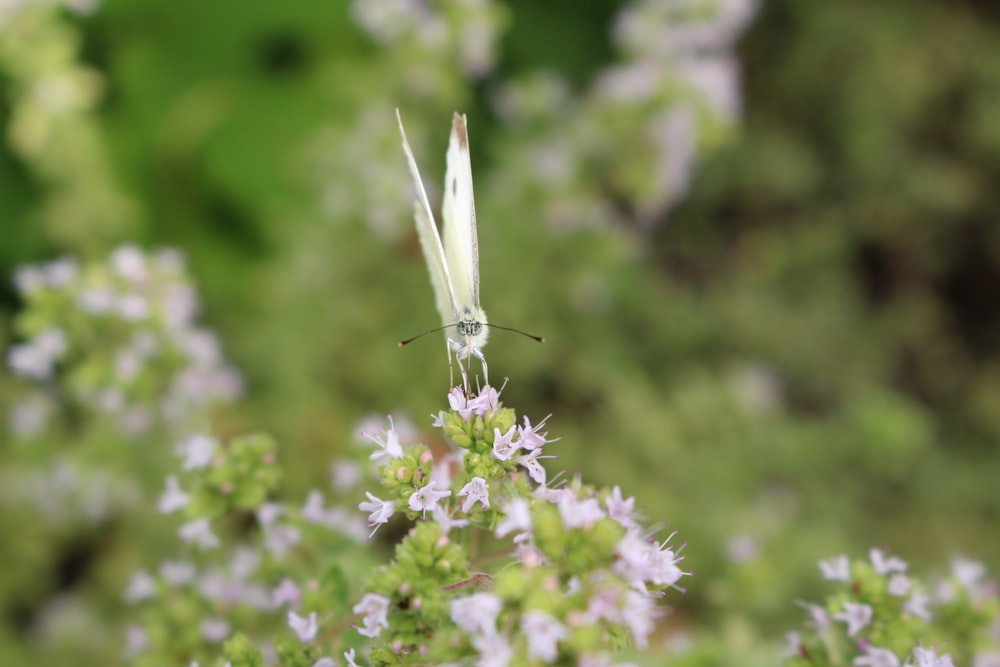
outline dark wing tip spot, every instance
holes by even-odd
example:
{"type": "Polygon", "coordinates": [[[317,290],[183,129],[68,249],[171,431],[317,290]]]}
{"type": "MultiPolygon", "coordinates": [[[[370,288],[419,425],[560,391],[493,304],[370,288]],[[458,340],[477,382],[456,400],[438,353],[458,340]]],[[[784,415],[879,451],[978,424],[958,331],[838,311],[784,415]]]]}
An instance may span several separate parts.
{"type": "Polygon", "coordinates": [[[457,136],[460,147],[468,151],[468,136],[465,116],[455,112],[453,118],[453,133],[457,136]]]}
{"type": "Polygon", "coordinates": [[[457,178],[453,178],[451,183],[452,187],[452,194],[457,197],[457,178]]]}

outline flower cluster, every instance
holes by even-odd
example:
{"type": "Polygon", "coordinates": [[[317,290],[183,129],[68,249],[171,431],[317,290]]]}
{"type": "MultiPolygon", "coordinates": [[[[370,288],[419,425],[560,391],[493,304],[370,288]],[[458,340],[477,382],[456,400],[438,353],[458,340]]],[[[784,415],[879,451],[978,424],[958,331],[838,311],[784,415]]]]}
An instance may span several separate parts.
{"type": "Polygon", "coordinates": [[[825,605],[802,603],[808,614],[807,629],[804,633],[792,632],[787,637],[786,666],[818,666],[851,664],[860,667],[950,667],[956,664],[993,664],[1000,656],[1000,600],[996,584],[985,577],[985,569],[981,564],[961,559],[955,561],[951,575],[930,589],[910,576],[907,563],[898,557],[890,557],[879,549],[872,549],[868,560],[851,562],[845,554],[819,562],[824,579],[841,584],[841,590],[829,597],[825,605]]]}
{"type": "Polygon", "coordinates": [[[180,656],[194,663],[224,651],[231,665],[258,664],[260,639],[266,637],[267,653],[281,657],[283,664],[314,664],[322,621],[320,613],[349,615],[347,578],[340,563],[356,559],[366,534],[361,518],[340,508],[326,506],[322,492],[314,490],[300,507],[270,500],[282,477],[276,460],[277,444],[264,435],[242,436],[225,443],[202,433],[184,439],[175,450],[181,468],[168,478],[156,505],[162,514],[180,514],[183,518],[176,532],[184,555],[163,560],[155,570],[136,571],[123,595],[126,602],[138,606],[137,622],[128,628],[125,653],[138,664],[157,664],[167,656],[180,656]]]}
{"type": "Polygon", "coordinates": [[[727,0],[711,3],[700,0],[640,0],[624,4],[614,23],[611,36],[621,55],[619,61],[598,71],[594,84],[575,99],[568,84],[552,72],[533,72],[500,86],[495,102],[500,117],[515,125],[524,142],[514,142],[503,163],[510,166],[498,187],[505,197],[516,201],[537,200],[547,220],[555,227],[602,227],[614,222],[648,227],[663,222],[672,207],[687,191],[699,155],[724,141],[741,114],[740,72],[731,48],[756,11],[755,0],[727,0]],[[628,208],[608,206],[607,192],[597,193],[589,184],[595,172],[628,208]]]}
{"type": "MultiPolygon", "coordinates": [[[[500,28],[504,22],[502,6],[491,0],[467,0],[458,4],[431,0],[389,0],[382,2],[355,0],[352,4],[352,13],[356,22],[377,42],[383,45],[404,43],[407,48],[399,50],[406,53],[411,66],[430,58],[457,61],[468,76],[482,77],[489,73],[496,62],[500,28]]],[[[434,76],[430,68],[423,70],[424,85],[430,84],[434,76]]]]}
{"type": "MultiPolygon", "coordinates": [[[[236,397],[242,389],[239,375],[225,364],[217,337],[194,322],[198,311],[198,297],[187,276],[182,256],[172,249],[148,253],[129,245],[116,249],[106,262],[81,264],[66,258],[36,266],[22,266],[14,278],[26,306],[15,325],[23,340],[9,349],[6,360],[12,373],[36,383],[58,387],[71,400],[116,424],[125,434],[140,435],[161,421],[181,428],[200,420],[207,406],[236,397]],[[52,381],[60,374],[58,386],[52,381]]],[[[46,401],[46,393],[36,391],[15,406],[10,418],[12,429],[26,436],[41,431],[53,409],[46,401]]]]}
{"type": "Polygon", "coordinates": [[[116,182],[97,113],[106,86],[101,71],[85,62],[79,53],[84,40],[70,17],[95,12],[100,0],[6,0],[0,4],[0,76],[5,80],[5,136],[8,146],[44,189],[33,216],[51,239],[65,247],[92,249],[103,248],[135,230],[140,214],[140,205],[116,182]]]}
{"type": "Polygon", "coordinates": [[[631,498],[623,498],[620,488],[600,492],[575,481],[552,486],[539,460],[550,440],[543,420],[533,425],[527,417],[518,425],[514,410],[503,406],[497,389],[487,386],[470,398],[458,387],[447,395],[451,410],[439,412],[434,421],[453,446],[441,454],[422,444],[404,446],[392,429],[372,439],[378,447],[376,456],[387,459],[380,469],[384,500],[371,493],[359,507],[369,513],[369,524],[377,529],[399,511],[417,523],[398,547],[394,561],[376,572],[355,612],[361,615],[358,632],[375,640],[369,656],[373,664],[404,664],[413,659],[433,664],[474,658],[477,665],[500,666],[525,662],[611,665],[611,652],[628,644],[644,648],[660,611],[656,600],[688,573],[680,569],[681,558],[667,542],[656,542],[642,529],[631,498]],[[495,549],[507,551],[516,567],[504,562],[494,574],[473,571],[464,545],[470,540],[453,536],[458,530],[482,530],[495,549]]]}

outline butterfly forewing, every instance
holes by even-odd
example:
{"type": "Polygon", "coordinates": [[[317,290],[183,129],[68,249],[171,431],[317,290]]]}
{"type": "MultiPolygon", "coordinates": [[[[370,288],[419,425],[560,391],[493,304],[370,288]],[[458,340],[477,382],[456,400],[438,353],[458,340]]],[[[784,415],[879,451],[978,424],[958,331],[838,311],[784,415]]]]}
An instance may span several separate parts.
{"type": "Polygon", "coordinates": [[[479,266],[478,245],[468,136],[465,116],[455,113],[449,142],[442,212],[443,221],[444,251],[454,290],[454,295],[460,308],[479,309],[479,266]]]}
{"type": "Polygon", "coordinates": [[[435,295],[435,302],[442,321],[442,325],[453,324],[458,307],[451,277],[449,273],[445,254],[430,205],[414,158],[408,143],[398,109],[397,117],[403,142],[403,146],[417,195],[414,207],[414,216],[420,242],[430,276],[435,295]]]}

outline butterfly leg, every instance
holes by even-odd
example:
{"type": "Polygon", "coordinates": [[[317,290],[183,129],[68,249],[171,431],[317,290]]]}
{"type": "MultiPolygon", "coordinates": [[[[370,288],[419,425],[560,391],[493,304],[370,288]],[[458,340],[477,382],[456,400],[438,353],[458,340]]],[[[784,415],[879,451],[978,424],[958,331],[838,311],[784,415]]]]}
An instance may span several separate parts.
{"type": "MultiPolygon", "coordinates": [[[[483,354],[480,350],[473,348],[471,353],[480,360],[483,368],[484,378],[485,384],[489,386],[488,369],[488,365],[483,354]]],[[[471,358],[470,360],[470,369],[471,367],[471,358]]]]}
{"type": "Polygon", "coordinates": [[[449,364],[449,391],[454,385],[454,370],[452,358],[453,349],[452,344],[450,340],[446,338],[445,340],[446,344],[446,353],[449,364]]]}
{"type": "Polygon", "coordinates": [[[458,344],[453,341],[449,340],[448,345],[449,354],[448,354],[450,374],[450,387],[456,386],[454,384],[452,357],[452,353],[454,353],[455,361],[458,365],[466,395],[469,395],[469,381],[468,374],[465,367],[462,362],[463,352],[468,360],[469,356],[464,346],[458,344]]]}

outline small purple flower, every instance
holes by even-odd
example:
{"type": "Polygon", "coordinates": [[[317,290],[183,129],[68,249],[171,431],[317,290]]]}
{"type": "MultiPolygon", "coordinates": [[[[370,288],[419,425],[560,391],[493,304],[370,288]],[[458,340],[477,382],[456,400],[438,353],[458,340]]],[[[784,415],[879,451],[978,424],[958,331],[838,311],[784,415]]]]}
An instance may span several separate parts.
{"type": "Polygon", "coordinates": [[[301,593],[299,588],[290,578],[284,578],[279,585],[272,592],[272,603],[274,608],[279,608],[285,605],[293,607],[297,605],[301,599],[301,593]]]}
{"type": "Polygon", "coordinates": [[[451,490],[436,490],[431,482],[430,483],[425,486],[415,491],[409,498],[408,505],[411,510],[417,512],[432,510],[438,503],[442,499],[451,495],[451,490]]]}
{"type": "Polygon", "coordinates": [[[931,620],[932,615],[928,607],[931,602],[931,597],[928,595],[919,591],[914,591],[913,593],[902,606],[902,611],[927,621],[931,620]]]}
{"type": "Polygon", "coordinates": [[[499,428],[494,427],[494,442],[492,452],[495,459],[502,461],[508,461],[518,449],[517,445],[513,444],[513,439],[516,432],[516,426],[512,426],[506,433],[502,434],[499,428]]]}
{"type": "Polygon", "coordinates": [[[863,604],[848,602],[843,602],[844,611],[833,615],[834,619],[841,621],[847,624],[847,632],[849,637],[853,637],[870,623],[873,616],[873,610],[870,606],[863,604]]]}
{"type": "Polygon", "coordinates": [[[524,533],[530,532],[532,526],[529,502],[522,498],[513,498],[503,509],[505,516],[499,521],[495,530],[496,537],[501,538],[514,531],[518,531],[524,533]]]}
{"type": "Polygon", "coordinates": [[[465,393],[461,387],[453,387],[448,394],[448,400],[452,411],[457,412],[464,421],[468,421],[475,409],[470,403],[465,393]]]}
{"type": "Polygon", "coordinates": [[[201,518],[181,525],[178,531],[178,535],[183,542],[192,543],[201,549],[206,550],[215,548],[220,545],[220,540],[213,532],[208,518],[201,518]]]}
{"type": "Polygon", "coordinates": [[[160,566],[160,574],[164,581],[173,586],[179,586],[187,584],[193,581],[197,573],[197,571],[194,565],[185,561],[163,561],[160,566]]]}
{"type": "Polygon", "coordinates": [[[369,502],[362,502],[358,504],[358,508],[363,511],[369,513],[368,523],[369,527],[374,526],[369,538],[374,534],[379,525],[386,523],[395,511],[395,501],[391,500],[384,501],[378,498],[369,492],[365,492],[369,502]]]}
{"type": "Polygon", "coordinates": [[[256,511],[256,517],[259,524],[264,528],[274,525],[277,520],[284,512],[284,508],[280,503],[270,502],[266,502],[256,511]]]}
{"type": "Polygon", "coordinates": [[[659,614],[654,600],[649,594],[635,590],[629,590],[626,594],[624,603],[621,611],[623,622],[629,629],[635,643],[641,650],[648,646],[648,638],[653,629],[656,619],[659,614]]]}
{"type": "Polygon", "coordinates": [[[870,559],[875,570],[879,574],[883,576],[892,572],[905,573],[908,566],[906,562],[897,557],[886,557],[880,549],[874,548],[870,550],[870,559]]]}
{"type": "Polygon", "coordinates": [[[287,615],[287,622],[290,628],[298,637],[301,643],[307,643],[313,641],[318,631],[317,612],[312,612],[306,617],[302,617],[291,611],[287,615]]]}
{"type": "Polygon", "coordinates": [[[546,417],[538,424],[532,427],[527,417],[524,417],[524,425],[518,427],[518,446],[523,449],[528,450],[539,449],[549,442],[546,438],[547,432],[540,434],[538,433],[545,425],[551,415],[546,417]]]}
{"type": "Polygon", "coordinates": [[[500,634],[474,636],[472,643],[474,648],[478,651],[480,658],[476,663],[476,667],[507,667],[513,657],[513,649],[508,639],[500,634]]]}
{"type": "Polygon", "coordinates": [[[452,620],[461,628],[472,635],[492,635],[496,633],[496,620],[502,608],[502,599],[488,592],[480,592],[467,597],[454,599],[450,604],[450,613],[452,620]]]}
{"type": "Polygon", "coordinates": [[[623,499],[620,487],[616,485],[612,490],[611,494],[605,501],[605,505],[609,516],[625,528],[629,528],[635,526],[634,513],[635,497],[630,497],[627,499],[623,499]]]}
{"type": "Polygon", "coordinates": [[[300,542],[301,538],[301,532],[297,527],[289,525],[276,525],[268,528],[264,531],[265,547],[271,554],[278,558],[282,558],[287,555],[291,548],[300,542]]]}
{"type": "Polygon", "coordinates": [[[845,555],[838,555],[817,563],[825,580],[850,582],[850,565],[849,558],[845,555]]]}
{"type": "Polygon", "coordinates": [[[485,509],[490,509],[489,492],[489,487],[484,478],[478,477],[474,477],[471,481],[462,488],[457,494],[458,497],[466,497],[461,506],[462,512],[468,513],[477,502],[485,509]]]}
{"type": "Polygon", "coordinates": [[[190,500],[189,495],[184,492],[180,487],[178,480],[175,476],[169,476],[166,480],[166,490],[160,497],[158,501],[158,509],[160,513],[167,514],[173,513],[187,505],[190,500]]]}
{"type": "Polygon", "coordinates": [[[888,583],[887,589],[890,594],[897,597],[904,597],[911,591],[912,585],[908,577],[903,574],[895,574],[890,579],[888,583]]]}
{"type": "Polygon", "coordinates": [[[390,600],[382,595],[369,593],[365,595],[359,603],[353,607],[352,611],[356,614],[365,614],[362,623],[363,627],[357,629],[359,634],[371,638],[377,637],[383,628],[389,628],[387,617],[390,600]]]}
{"type": "Polygon", "coordinates": [[[528,658],[535,660],[540,660],[547,663],[554,662],[558,656],[557,642],[567,639],[569,634],[566,628],[556,619],[546,612],[538,610],[532,610],[525,613],[522,618],[521,629],[528,641],[528,658]]]}
{"type": "Polygon", "coordinates": [[[855,658],[852,664],[856,667],[899,667],[900,663],[899,658],[891,650],[884,648],[872,647],[868,647],[864,655],[855,658]]]}
{"type": "Polygon", "coordinates": [[[124,594],[124,600],[129,603],[134,604],[152,598],[156,592],[156,581],[150,574],[144,571],[139,571],[134,573],[124,594]]]}
{"type": "Polygon", "coordinates": [[[499,408],[499,391],[488,385],[482,388],[479,395],[468,401],[468,405],[478,416],[484,416],[490,412],[496,412],[499,408]]]}
{"type": "Polygon", "coordinates": [[[465,519],[455,519],[439,504],[432,507],[432,514],[433,518],[439,525],[445,535],[449,534],[452,528],[461,528],[469,525],[469,521],[465,519]]]}
{"type": "Polygon", "coordinates": [[[581,501],[571,494],[563,494],[558,503],[559,511],[563,524],[567,528],[582,528],[589,529],[599,520],[606,516],[605,512],[601,509],[600,504],[595,498],[589,498],[581,501]]]}
{"type": "Polygon", "coordinates": [[[535,449],[519,456],[514,461],[519,465],[525,468],[529,476],[534,481],[538,484],[543,485],[546,483],[546,472],[544,468],[538,461],[540,457],[541,449],[535,449]]]}
{"type": "Polygon", "coordinates": [[[210,436],[198,434],[190,437],[181,445],[181,453],[185,457],[181,467],[185,470],[201,469],[208,467],[211,462],[217,446],[217,441],[210,436]]]}
{"type": "Polygon", "coordinates": [[[226,639],[230,633],[230,626],[224,619],[211,617],[202,620],[199,625],[199,629],[203,637],[210,643],[219,643],[226,639]]]}
{"type": "Polygon", "coordinates": [[[935,650],[918,647],[913,650],[913,656],[916,661],[914,667],[954,667],[950,654],[946,654],[942,656],[938,656],[935,650]]]}
{"type": "Polygon", "coordinates": [[[364,432],[362,435],[377,445],[380,448],[371,454],[370,459],[377,461],[384,460],[388,461],[403,456],[404,452],[398,433],[395,428],[391,415],[387,417],[391,426],[388,430],[375,433],[364,432]]]}

